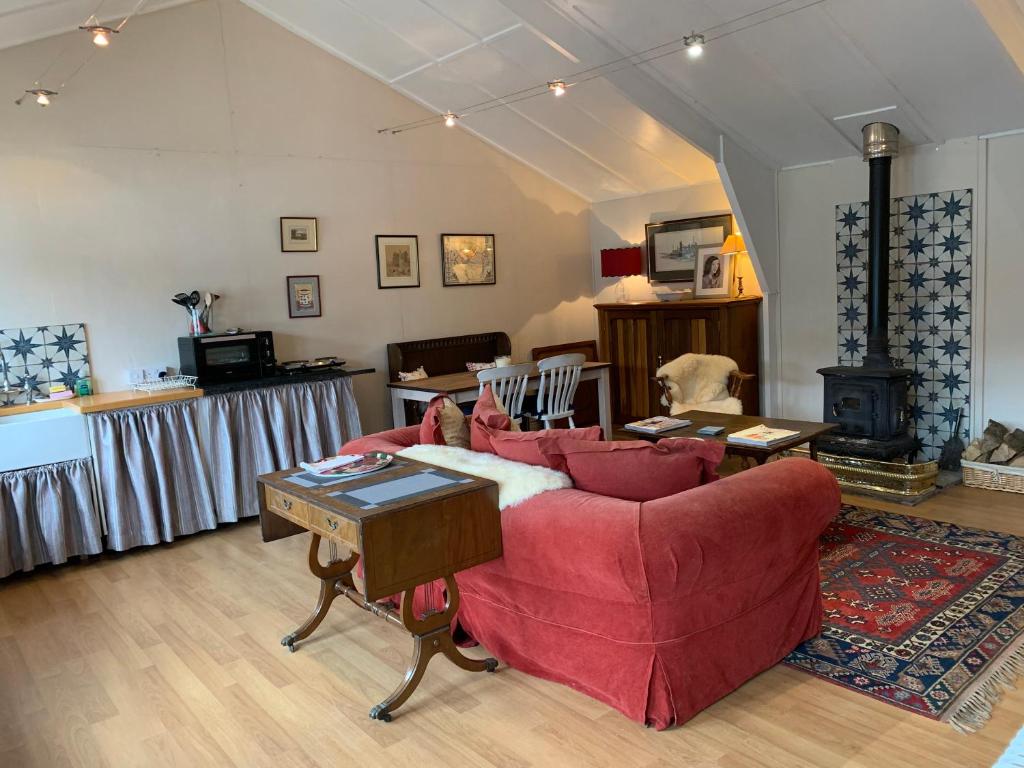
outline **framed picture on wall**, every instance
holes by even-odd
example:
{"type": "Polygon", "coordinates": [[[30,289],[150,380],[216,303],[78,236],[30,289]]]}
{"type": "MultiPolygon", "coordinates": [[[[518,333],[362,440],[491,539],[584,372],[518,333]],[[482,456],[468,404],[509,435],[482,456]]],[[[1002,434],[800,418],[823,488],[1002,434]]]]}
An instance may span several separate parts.
{"type": "Polygon", "coordinates": [[[698,249],[696,266],[695,289],[695,297],[726,297],[731,296],[733,260],[733,254],[722,254],[720,246],[703,246],[698,249]]]}
{"type": "Polygon", "coordinates": [[[441,234],[441,241],[443,285],[447,287],[477,285],[492,285],[496,283],[496,269],[495,236],[491,234],[441,234]]]}
{"type": "Polygon", "coordinates": [[[316,217],[280,217],[281,239],[281,252],[314,252],[318,251],[317,225],[318,221],[316,217]]]}
{"type": "Polygon", "coordinates": [[[649,279],[653,282],[694,282],[700,248],[716,248],[720,250],[726,238],[732,231],[732,214],[719,215],[646,224],[646,237],[649,279]]]}
{"type": "Polygon", "coordinates": [[[300,275],[298,276],[288,276],[286,280],[288,296],[289,318],[321,317],[320,279],[318,275],[300,275]]]}
{"type": "Polygon", "coordinates": [[[418,237],[414,235],[403,236],[393,235],[377,235],[375,238],[376,246],[378,289],[420,287],[418,243],[418,237]]]}

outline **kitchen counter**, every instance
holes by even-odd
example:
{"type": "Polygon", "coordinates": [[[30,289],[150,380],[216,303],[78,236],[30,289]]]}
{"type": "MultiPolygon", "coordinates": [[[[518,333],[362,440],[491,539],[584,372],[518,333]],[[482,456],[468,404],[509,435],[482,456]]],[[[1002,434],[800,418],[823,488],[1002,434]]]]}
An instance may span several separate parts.
{"type": "Polygon", "coordinates": [[[147,393],[132,390],[100,393],[81,397],[4,407],[0,407],[0,417],[63,408],[68,408],[83,414],[166,403],[197,398],[207,395],[221,394],[274,386],[311,383],[376,372],[374,368],[357,369],[333,369],[314,371],[300,371],[248,380],[209,385],[203,388],[183,388],[147,393]]]}
{"type": "Polygon", "coordinates": [[[6,416],[43,411],[60,408],[67,408],[83,414],[133,407],[152,405],[201,397],[204,393],[203,389],[180,388],[149,393],[130,390],[126,391],[109,392],[60,400],[0,407],[0,416],[6,416]]]}
{"type": "Polygon", "coordinates": [[[242,391],[264,387],[311,383],[339,378],[371,373],[375,372],[375,368],[348,369],[338,368],[282,373],[248,380],[204,385],[204,394],[211,395],[242,391]]]}

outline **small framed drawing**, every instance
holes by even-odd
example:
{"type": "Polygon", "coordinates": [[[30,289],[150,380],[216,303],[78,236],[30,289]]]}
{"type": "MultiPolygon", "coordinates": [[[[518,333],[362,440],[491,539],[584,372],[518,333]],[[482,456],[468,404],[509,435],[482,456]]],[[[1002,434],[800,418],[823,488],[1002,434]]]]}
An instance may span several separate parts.
{"type": "Polygon", "coordinates": [[[317,226],[318,218],[306,217],[280,217],[281,239],[281,252],[318,252],[317,226]]]}
{"type": "Polygon", "coordinates": [[[393,288],[420,287],[419,269],[418,236],[378,235],[375,237],[377,260],[378,288],[382,289],[393,288]]]}
{"type": "Polygon", "coordinates": [[[492,285],[496,283],[496,269],[495,236],[491,234],[441,234],[442,263],[443,286],[492,285]]]}
{"type": "Polygon", "coordinates": [[[300,275],[286,277],[288,296],[289,318],[321,317],[320,279],[318,275],[300,275]]]}
{"type": "Polygon", "coordinates": [[[719,215],[646,224],[646,239],[649,270],[649,279],[654,282],[694,282],[699,248],[716,247],[720,250],[725,240],[732,231],[732,214],[719,215]]]}
{"type": "Polygon", "coordinates": [[[698,249],[696,268],[695,297],[727,297],[731,296],[733,255],[721,253],[721,246],[705,246],[698,249]]]}

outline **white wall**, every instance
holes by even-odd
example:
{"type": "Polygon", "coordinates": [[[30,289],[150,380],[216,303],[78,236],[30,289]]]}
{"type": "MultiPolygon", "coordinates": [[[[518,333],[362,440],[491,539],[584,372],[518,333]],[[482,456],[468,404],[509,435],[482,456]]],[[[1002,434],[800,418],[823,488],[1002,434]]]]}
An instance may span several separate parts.
{"type": "MultiPolygon", "coordinates": [[[[615,302],[618,279],[601,277],[600,250],[605,249],[645,244],[645,224],[669,220],[727,213],[732,211],[725,191],[720,181],[678,189],[595,203],[591,206],[590,237],[594,291],[599,302],[615,302]]],[[[622,278],[628,301],[656,300],[650,283],[645,275],[622,278]]],[[[744,257],[737,265],[737,274],[743,276],[745,293],[755,295],[761,291],[749,259],[744,257]]]]}
{"type": "MultiPolygon", "coordinates": [[[[377,128],[425,117],[426,112],[390,89],[232,0],[207,0],[137,18],[69,84],[47,109],[0,99],[0,328],[82,321],[86,322],[96,388],[124,389],[128,367],[177,364],[176,337],[185,333],[185,313],[169,301],[178,290],[214,290],[225,297],[215,308],[215,328],[237,326],[274,330],[280,359],[339,353],[356,366],[375,366],[379,373],[356,383],[366,430],[380,429],[391,419],[385,398],[386,342],[499,329],[511,334],[516,354],[524,357],[532,346],[594,337],[595,325],[588,248],[588,206],[583,200],[458,129],[432,127],[395,136],[378,135],[377,128]],[[497,286],[441,288],[439,232],[487,232],[496,234],[497,286]],[[419,234],[422,288],[380,291],[376,288],[374,234],[419,234]],[[288,320],[284,276],[292,274],[321,275],[323,318],[288,320]],[[319,216],[320,253],[284,254],[279,249],[278,216],[319,216]]],[[[69,43],[52,77],[62,79],[91,47],[86,36],[75,33],[0,52],[0,94],[18,94],[69,43]]]]}
{"type": "MultiPolygon", "coordinates": [[[[892,196],[899,196],[964,188],[975,189],[973,265],[973,346],[972,397],[976,405],[972,418],[975,431],[984,418],[998,418],[1024,427],[1024,401],[1019,394],[1024,368],[1024,343],[1020,334],[1019,296],[1024,279],[1024,262],[1019,255],[1023,237],[1020,212],[1024,207],[1024,137],[1014,136],[985,141],[974,138],[951,141],[942,145],[905,149],[893,163],[892,196]]],[[[821,415],[822,385],[817,368],[836,364],[836,281],[834,205],[868,199],[868,166],[856,156],[822,165],[781,171],[779,177],[781,280],[781,379],[783,416],[816,420],[821,415]]]]}

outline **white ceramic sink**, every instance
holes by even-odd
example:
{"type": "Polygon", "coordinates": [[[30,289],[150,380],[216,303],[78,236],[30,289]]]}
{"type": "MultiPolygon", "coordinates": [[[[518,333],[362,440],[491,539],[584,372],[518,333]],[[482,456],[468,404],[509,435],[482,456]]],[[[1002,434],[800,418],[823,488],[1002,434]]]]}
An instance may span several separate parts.
{"type": "Polygon", "coordinates": [[[0,408],[0,472],[88,457],[91,451],[85,416],[68,409],[62,408],[50,410],[4,416],[0,408]]]}

